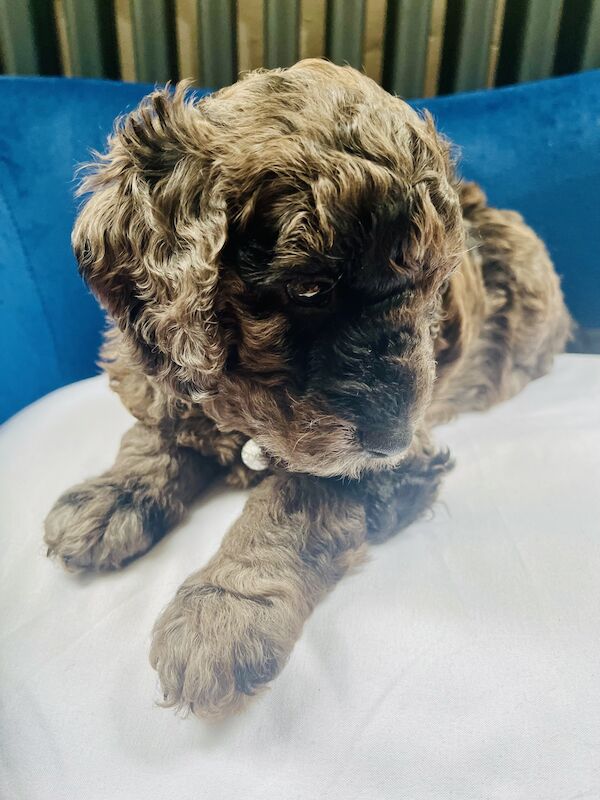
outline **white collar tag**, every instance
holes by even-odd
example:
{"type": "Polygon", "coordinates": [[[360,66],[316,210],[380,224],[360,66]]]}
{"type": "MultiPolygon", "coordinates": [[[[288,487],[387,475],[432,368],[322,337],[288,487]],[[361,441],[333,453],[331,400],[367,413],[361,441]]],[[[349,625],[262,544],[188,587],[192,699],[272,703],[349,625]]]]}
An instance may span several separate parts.
{"type": "Polygon", "coordinates": [[[241,458],[243,463],[250,469],[256,471],[263,471],[269,466],[269,459],[260,446],[254,439],[249,439],[243,446],[241,452],[241,458]]]}

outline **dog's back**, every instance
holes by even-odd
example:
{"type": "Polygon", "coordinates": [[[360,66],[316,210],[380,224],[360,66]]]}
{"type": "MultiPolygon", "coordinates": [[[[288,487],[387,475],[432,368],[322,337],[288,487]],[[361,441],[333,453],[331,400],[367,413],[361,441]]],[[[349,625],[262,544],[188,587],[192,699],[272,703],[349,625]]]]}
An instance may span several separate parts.
{"type": "Polygon", "coordinates": [[[482,410],[517,393],[530,381],[549,371],[554,355],[562,351],[570,335],[572,323],[564,303],[559,280],[544,244],[518,213],[488,207],[484,193],[475,183],[464,183],[459,190],[467,234],[467,251],[461,265],[451,277],[443,298],[444,312],[438,351],[438,381],[430,413],[432,423],[444,420],[462,411],[482,410]]]}

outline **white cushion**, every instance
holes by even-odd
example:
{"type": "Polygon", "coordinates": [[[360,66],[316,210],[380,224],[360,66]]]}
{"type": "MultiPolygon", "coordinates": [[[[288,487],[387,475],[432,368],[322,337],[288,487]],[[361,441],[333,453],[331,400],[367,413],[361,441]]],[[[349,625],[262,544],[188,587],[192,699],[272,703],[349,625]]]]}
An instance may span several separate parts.
{"type": "Polygon", "coordinates": [[[68,486],[108,468],[130,419],[101,377],[65,387],[18,414],[0,432],[1,627],[1,714],[0,797],[33,800],[182,799],[438,800],[557,800],[600,795],[600,356],[562,356],[552,374],[531,384],[518,397],[481,415],[466,415],[438,431],[438,441],[449,444],[458,462],[430,516],[377,548],[361,571],[343,580],[315,611],[280,678],[242,715],[214,725],[155,706],[159,687],[146,658],[152,622],[186,576],[208,559],[244,503],[244,493],[218,489],[197,503],[187,520],[147,555],[117,574],[72,576],[45,558],[41,522],[55,499],[68,486]]]}

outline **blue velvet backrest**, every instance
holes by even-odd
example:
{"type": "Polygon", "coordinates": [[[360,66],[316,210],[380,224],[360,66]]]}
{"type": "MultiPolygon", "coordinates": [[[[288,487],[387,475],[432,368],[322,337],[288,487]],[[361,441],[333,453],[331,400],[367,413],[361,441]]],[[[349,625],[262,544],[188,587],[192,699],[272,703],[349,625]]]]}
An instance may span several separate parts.
{"type": "MultiPolygon", "coordinates": [[[[70,246],[70,233],[76,210],[74,172],[77,165],[89,159],[89,150],[102,147],[116,116],[132,108],[153,87],[91,80],[40,78],[0,78],[0,310],[2,322],[0,420],[49,391],[97,372],[95,362],[103,323],[102,313],[80,280],[70,246]]],[[[528,85],[433,99],[414,104],[430,108],[442,130],[461,147],[463,176],[480,181],[493,204],[520,210],[545,239],[561,274],[570,310],[582,324],[600,326],[600,218],[596,188],[600,183],[600,72],[595,71],[528,85]]]]}

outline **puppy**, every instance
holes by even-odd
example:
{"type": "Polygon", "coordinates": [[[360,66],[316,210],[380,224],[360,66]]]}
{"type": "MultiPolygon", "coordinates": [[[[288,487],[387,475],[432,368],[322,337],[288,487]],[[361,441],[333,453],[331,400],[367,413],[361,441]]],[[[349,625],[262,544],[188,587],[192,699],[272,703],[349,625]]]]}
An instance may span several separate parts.
{"type": "Polygon", "coordinates": [[[73,241],[81,273],[114,322],[102,354],[112,387],[138,421],[123,439],[116,462],[109,471],[66,492],[47,517],[45,539],[50,553],[71,569],[114,569],[145,552],[183,517],[191,502],[214,480],[222,476],[238,487],[259,484],[211,562],[187,578],[156,623],[150,657],[162,684],[165,704],[213,718],[236,710],[280,671],[315,604],[364,554],[367,542],[381,541],[418,517],[433,502],[450,456],[431,444],[431,427],[461,411],[485,409],[546,372],[569,336],[570,320],[546,248],[517,213],[489,208],[479,187],[456,179],[448,142],[437,133],[429,115],[416,112],[357,71],[310,59],[289,69],[253,72],[236,84],[197,102],[183,88],[155,92],[117,126],[105,155],[100,156],[81,188],[90,196],[75,225],[73,241]],[[246,469],[239,454],[250,437],[263,456],[261,472],[246,469]]]}

